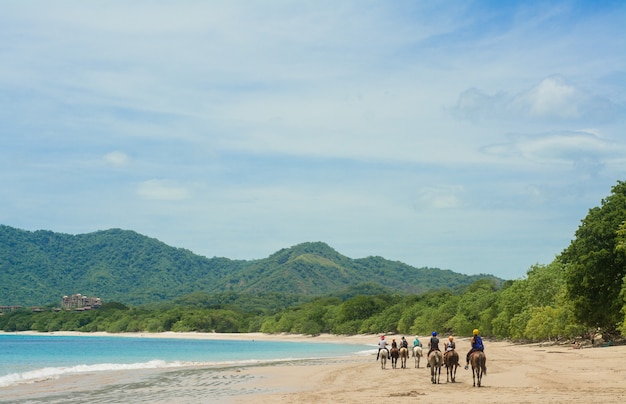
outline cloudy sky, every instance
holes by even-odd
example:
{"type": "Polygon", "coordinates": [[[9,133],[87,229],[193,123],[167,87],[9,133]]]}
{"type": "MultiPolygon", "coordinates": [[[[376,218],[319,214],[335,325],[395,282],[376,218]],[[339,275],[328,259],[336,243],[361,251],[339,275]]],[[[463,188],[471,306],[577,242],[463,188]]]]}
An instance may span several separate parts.
{"type": "Polygon", "coordinates": [[[132,230],[208,257],[258,259],[305,241],[323,241],[349,258],[380,256],[419,267],[437,267],[467,274],[490,273],[510,280],[523,277],[532,264],[549,264],[572,240],[581,220],[626,176],[626,4],[622,1],[270,1],[25,1],[0,0],[0,224],[33,231],[43,229],[72,234],[115,228],[132,230]]]}

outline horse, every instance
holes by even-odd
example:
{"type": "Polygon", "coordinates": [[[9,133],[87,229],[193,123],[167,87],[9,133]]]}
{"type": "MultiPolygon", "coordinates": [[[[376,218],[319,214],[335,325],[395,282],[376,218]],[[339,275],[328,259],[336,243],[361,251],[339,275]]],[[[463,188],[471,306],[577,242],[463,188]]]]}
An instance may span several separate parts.
{"type": "Polygon", "coordinates": [[[423,354],[422,347],[418,346],[414,346],[412,352],[412,357],[416,358],[415,359],[415,368],[419,368],[420,362],[421,357],[422,359],[423,354]]]}
{"type": "Polygon", "coordinates": [[[454,350],[449,351],[444,354],[444,363],[446,366],[447,372],[446,370],[447,376],[446,381],[449,382],[455,383],[456,376],[456,372],[459,365],[459,356],[457,352],[453,349],[454,350]]]}
{"type": "Polygon", "coordinates": [[[402,369],[406,369],[407,362],[408,356],[409,358],[408,348],[404,347],[403,347],[399,349],[399,354],[401,362],[401,367],[402,369]]]}
{"type": "Polygon", "coordinates": [[[487,373],[486,364],[486,357],[483,351],[476,351],[471,354],[470,359],[471,366],[472,368],[474,387],[479,386],[477,387],[481,387],[482,376],[487,373]]]}
{"type": "Polygon", "coordinates": [[[387,348],[383,348],[379,350],[379,355],[381,362],[381,369],[385,369],[386,368],[386,364],[389,354],[387,348]]]}
{"type": "Polygon", "coordinates": [[[443,363],[443,356],[441,352],[437,350],[431,351],[428,356],[428,359],[431,371],[431,382],[434,384],[439,384],[440,382],[441,367],[443,363]]]}
{"type": "Polygon", "coordinates": [[[397,366],[397,361],[399,357],[399,352],[398,348],[394,347],[392,347],[390,351],[390,352],[392,367],[393,368],[395,369],[397,366]]]}

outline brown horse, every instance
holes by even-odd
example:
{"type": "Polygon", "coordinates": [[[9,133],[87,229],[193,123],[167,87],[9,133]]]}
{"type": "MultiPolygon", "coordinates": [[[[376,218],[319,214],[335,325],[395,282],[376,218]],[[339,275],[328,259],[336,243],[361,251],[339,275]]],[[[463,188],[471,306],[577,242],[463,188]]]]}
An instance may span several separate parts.
{"type": "Polygon", "coordinates": [[[401,347],[399,351],[399,355],[401,363],[401,367],[402,369],[406,369],[407,359],[408,361],[409,353],[408,348],[404,347],[401,347]]]}
{"type": "Polygon", "coordinates": [[[470,359],[473,374],[474,388],[477,384],[479,388],[481,386],[482,376],[487,373],[486,364],[486,357],[483,351],[476,351],[471,354],[470,359]]]}
{"type": "Polygon", "coordinates": [[[397,366],[397,361],[399,357],[399,352],[398,348],[394,347],[392,347],[390,351],[390,352],[392,367],[393,368],[395,369],[397,366]]]}
{"type": "Polygon", "coordinates": [[[459,355],[455,350],[451,350],[444,354],[444,361],[447,371],[447,382],[455,383],[456,375],[457,368],[460,366],[459,361],[459,355]]]}
{"type": "Polygon", "coordinates": [[[443,356],[441,352],[437,350],[431,351],[428,356],[428,359],[431,371],[431,382],[434,384],[440,384],[441,367],[443,364],[443,356]]]}
{"type": "Polygon", "coordinates": [[[415,359],[415,368],[419,368],[420,362],[421,357],[423,356],[422,347],[418,346],[414,346],[413,348],[412,355],[415,359]]]}

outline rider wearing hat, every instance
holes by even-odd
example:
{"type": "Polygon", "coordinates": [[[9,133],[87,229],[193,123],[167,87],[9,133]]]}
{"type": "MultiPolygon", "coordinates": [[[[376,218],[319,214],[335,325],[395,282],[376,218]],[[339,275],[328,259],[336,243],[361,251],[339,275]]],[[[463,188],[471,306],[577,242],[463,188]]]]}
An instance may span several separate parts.
{"type": "Polygon", "coordinates": [[[433,331],[431,335],[432,335],[429,342],[429,350],[428,354],[429,356],[432,351],[440,351],[438,344],[439,344],[439,340],[437,337],[437,332],[433,331]]]}
{"type": "MultiPolygon", "coordinates": [[[[378,343],[378,348],[377,361],[379,358],[381,349],[386,349],[386,348],[388,344],[386,340],[384,335],[381,335],[380,339],[378,343]]],[[[390,359],[390,357],[388,354],[388,359],[390,359]]],[[[389,351],[388,352],[389,354],[389,351]]]]}
{"type": "Polygon", "coordinates": [[[482,339],[479,335],[479,330],[474,328],[473,332],[473,336],[471,340],[471,349],[468,353],[467,352],[465,369],[467,370],[469,367],[470,357],[473,352],[480,351],[484,351],[484,347],[482,339]]]}

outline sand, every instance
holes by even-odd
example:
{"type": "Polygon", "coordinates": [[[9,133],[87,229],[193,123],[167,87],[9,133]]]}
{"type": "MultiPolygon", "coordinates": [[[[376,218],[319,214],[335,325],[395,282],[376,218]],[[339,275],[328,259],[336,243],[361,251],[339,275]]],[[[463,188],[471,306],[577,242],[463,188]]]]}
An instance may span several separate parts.
{"type": "MultiPolygon", "coordinates": [[[[364,403],[392,400],[396,402],[422,402],[488,403],[626,403],[626,346],[576,349],[569,345],[535,344],[521,345],[498,341],[485,341],[488,373],[483,378],[483,387],[473,387],[471,370],[458,369],[456,383],[446,383],[446,368],[442,369],[441,384],[431,384],[430,371],[423,359],[420,369],[415,368],[414,360],[410,358],[406,369],[392,368],[389,362],[383,371],[373,355],[276,364],[269,366],[234,367],[217,372],[205,369],[155,370],[126,374],[122,372],[87,375],[78,379],[68,378],[0,389],[0,400],[32,403],[43,402],[52,403],[51,395],[57,395],[61,398],[89,399],[94,402],[164,402],[189,403],[220,402],[243,403],[364,403]],[[96,386],[103,394],[93,392],[96,386]]],[[[170,333],[124,335],[123,336],[299,341],[314,342],[339,342],[371,345],[373,350],[378,339],[377,335],[341,336],[323,335],[315,337],[295,335],[170,333]]],[[[469,339],[456,339],[462,363],[469,346],[469,339]]],[[[82,335],[79,333],[55,333],[62,335],[82,335]]],[[[107,334],[81,334],[86,335],[111,335],[107,334]]]]}

